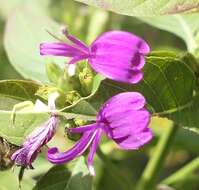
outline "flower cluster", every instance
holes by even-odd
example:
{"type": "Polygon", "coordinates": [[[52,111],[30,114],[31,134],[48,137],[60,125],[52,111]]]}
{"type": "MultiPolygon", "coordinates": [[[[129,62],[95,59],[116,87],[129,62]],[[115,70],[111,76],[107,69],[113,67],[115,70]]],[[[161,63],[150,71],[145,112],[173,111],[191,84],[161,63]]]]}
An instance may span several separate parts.
{"type": "MultiPolygon", "coordinates": [[[[86,149],[90,147],[90,151],[88,155],[87,163],[91,175],[95,175],[93,164],[93,159],[100,141],[102,134],[105,134],[108,138],[113,140],[121,149],[130,150],[138,149],[151,140],[153,136],[151,131],[148,126],[150,121],[150,114],[145,107],[146,102],[144,96],[137,92],[123,92],[112,97],[103,104],[97,115],[95,123],[87,125],[69,129],[69,133],[78,133],[83,134],[79,140],[73,147],[66,151],[61,153],[56,147],[49,149],[47,157],[49,161],[55,164],[62,164],[74,159],[84,153],[86,149]]],[[[40,48],[40,54],[42,55],[65,56],[70,58],[68,65],[69,76],[75,74],[75,63],[85,59],[96,72],[100,73],[106,77],[118,81],[133,84],[138,83],[143,77],[142,69],[145,63],[145,57],[150,51],[148,44],[141,38],[131,33],[122,31],[112,31],[104,33],[99,37],[89,46],[88,46],[78,39],[71,35],[66,30],[62,31],[70,42],[41,43],[40,48]]],[[[32,163],[36,157],[42,146],[46,144],[52,137],[58,124],[58,116],[55,114],[51,114],[49,120],[43,125],[31,133],[23,144],[22,148],[13,154],[12,159],[15,160],[16,164],[28,167],[32,167],[32,163]]],[[[55,99],[49,98],[49,105],[51,110],[56,108],[54,104],[55,99]]]]}

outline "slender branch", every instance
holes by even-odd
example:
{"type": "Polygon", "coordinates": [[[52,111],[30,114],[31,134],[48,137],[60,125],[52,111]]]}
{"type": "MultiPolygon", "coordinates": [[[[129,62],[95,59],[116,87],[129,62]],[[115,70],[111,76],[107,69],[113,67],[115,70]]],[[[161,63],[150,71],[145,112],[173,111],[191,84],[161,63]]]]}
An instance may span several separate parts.
{"type": "Polygon", "coordinates": [[[141,178],[138,183],[136,190],[154,190],[155,183],[157,179],[159,173],[161,169],[171,144],[172,144],[174,137],[178,128],[178,126],[174,124],[173,125],[173,126],[168,127],[165,132],[164,132],[160,138],[158,143],[155,149],[154,153],[150,159],[147,165],[141,178]]]}
{"type": "Polygon", "coordinates": [[[130,181],[129,179],[128,181],[128,177],[122,174],[119,168],[116,167],[107,157],[101,150],[102,149],[98,148],[97,153],[98,157],[103,161],[104,165],[107,169],[107,172],[108,170],[110,176],[114,179],[114,183],[118,184],[119,187],[117,188],[123,190],[127,190],[131,189],[130,187],[134,186],[130,181]]]}
{"type": "Polygon", "coordinates": [[[196,157],[196,158],[183,167],[173,174],[167,178],[162,181],[161,180],[161,184],[165,184],[169,185],[178,181],[180,181],[187,178],[187,176],[188,176],[194,172],[195,170],[199,169],[199,157],[196,157]]]}

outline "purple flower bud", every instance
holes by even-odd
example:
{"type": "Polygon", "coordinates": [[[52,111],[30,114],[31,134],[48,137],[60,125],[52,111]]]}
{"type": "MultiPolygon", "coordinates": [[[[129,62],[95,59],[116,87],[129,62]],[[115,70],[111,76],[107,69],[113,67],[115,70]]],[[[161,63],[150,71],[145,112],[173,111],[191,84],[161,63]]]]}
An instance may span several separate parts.
{"type": "Polygon", "coordinates": [[[139,82],[143,78],[143,74],[141,70],[145,64],[145,60],[144,56],[150,52],[150,49],[148,45],[144,40],[137,36],[131,33],[122,31],[111,31],[103,34],[94,41],[89,47],[82,42],[78,39],[71,35],[70,36],[67,32],[63,32],[72,44],[68,44],[64,42],[50,43],[44,43],[40,45],[40,54],[44,55],[63,56],[72,58],[68,64],[74,64],[79,61],[87,59],[89,63],[94,70],[111,79],[122,82],[135,84],[139,82]]]}
{"type": "MultiPolygon", "coordinates": [[[[17,165],[25,166],[25,167],[33,169],[32,164],[32,163],[36,158],[41,149],[41,147],[49,142],[53,136],[55,132],[58,125],[58,117],[56,114],[52,113],[49,119],[41,126],[37,128],[31,133],[28,136],[20,149],[13,153],[14,154],[10,157],[15,163],[17,165]]],[[[38,99],[35,104],[35,111],[50,110],[52,111],[55,110],[55,101],[58,96],[58,93],[53,93],[49,95],[48,103],[48,107],[40,101],[38,99]]]]}
{"type": "Polygon", "coordinates": [[[22,148],[18,150],[13,154],[11,158],[15,163],[17,165],[25,166],[25,167],[33,169],[32,164],[32,163],[36,158],[41,149],[41,147],[49,142],[53,136],[57,127],[58,121],[58,117],[54,115],[52,115],[46,123],[45,123],[40,127],[39,127],[30,134],[27,138],[23,144],[22,148]]]}
{"type": "Polygon", "coordinates": [[[88,125],[70,129],[70,133],[82,133],[82,137],[80,139],[72,148],[65,152],[59,153],[57,148],[53,148],[49,149],[48,154],[48,160],[53,163],[57,164],[61,164],[69,161],[79,156],[90,146],[90,150],[87,161],[88,167],[92,175],[95,174],[93,166],[93,158],[100,140],[101,135],[104,133],[109,138],[115,141],[121,149],[132,150],[140,148],[151,140],[153,136],[151,131],[148,127],[150,120],[150,114],[145,107],[145,99],[140,93],[136,92],[128,92],[124,93],[121,93],[113,97],[106,102],[101,108],[97,116],[96,123],[88,125]]]}

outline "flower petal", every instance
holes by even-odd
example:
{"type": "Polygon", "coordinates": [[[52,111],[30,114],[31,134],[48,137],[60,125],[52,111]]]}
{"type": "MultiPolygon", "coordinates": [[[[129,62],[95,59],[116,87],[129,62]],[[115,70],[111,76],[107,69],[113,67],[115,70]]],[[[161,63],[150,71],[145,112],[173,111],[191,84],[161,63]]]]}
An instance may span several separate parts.
{"type": "Polygon", "coordinates": [[[142,94],[141,94],[137,92],[123,92],[125,93],[121,93],[114,96],[104,103],[104,104],[100,110],[98,115],[100,118],[98,119],[101,119],[101,116],[103,116],[107,118],[109,121],[110,119],[111,121],[112,115],[114,120],[116,119],[115,114],[119,113],[118,114],[127,112],[129,110],[138,110],[144,107],[145,105],[145,99],[142,94]]]}
{"type": "Polygon", "coordinates": [[[150,129],[151,128],[146,128],[146,129],[138,133],[133,134],[128,136],[116,139],[115,140],[117,144],[118,144],[120,148],[125,149],[137,149],[141,147],[145,144],[149,142],[152,139],[153,135],[150,129]]]}
{"type": "Polygon", "coordinates": [[[90,130],[94,131],[98,126],[95,122],[94,124],[91,124],[78,127],[72,128],[69,129],[69,132],[72,133],[82,133],[88,131],[92,131],[90,130]]]}
{"type": "Polygon", "coordinates": [[[107,101],[101,109],[97,117],[98,122],[102,123],[104,130],[108,137],[112,139],[122,147],[125,149],[137,149],[152,138],[152,133],[148,127],[150,120],[150,113],[144,108],[145,104],[145,99],[140,93],[136,92],[124,92],[126,93],[121,93],[113,97],[107,101]]]}
{"type": "Polygon", "coordinates": [[[91,145],[90,150],[87,161],[88,167],[89,170],[91,175],[93,176],[95,175],[95,171],[93,166],[93,162],[94,156],[97,150],[98,145],[99,145],[101,134],[102,132],[100,128],[99,131],[98,129],[95,137],[91,145]]]}
{"type": "Polygon", "coordinates": [[[42,146],[48,142],[53,136],[58,123],[58,119],[57,116],[51,116],[51,118],[44,124],[40,127],[37,128],[28,136],[21,149],[17,150],[12,156],[11,159],[14,160],[17,165],[23,165],[23,166],[32,168],[32,162],[34,161],[42,146]]]}
{"type": "Polygon", "coordinates": [[[27,166],[30,167],[31,165],[30,159],[29,161],[27,158],[27,157],[29,150],[31,147],[29,146],[27,147],[25,147],[20,149],[13,153],[13,155],[11,157],[12,160],[14,160],[16,165],[26,166],[27,168],[27,166]]]}
{"type": "Polygon", "coordinates": [[[82,50],[86,52],[90,51],[89,50],[88,46],[80,40],[75,37],[76,36],[70,35],[65,29],[63,32],[68,39],[69,40],[82,50]]]}
{"type": "Polygon", "coordinates": [[[81,50],[76,47],[73,46],[62,42],[56,42],[54,43],[44,43],[40,44],[40,54],[42,55],[46,55],[63,56],[72,57],[84,54],[81,50]]]}
{"type": "Polygon", "coordinates": [[[93,68],[93,69],[111,79],[123,82],[135,84],[141,80],[143,76],[142,72],[139,70],[144,67],[145,62],[144,57],[145,54],[149,53],[150,50],[148,45],[145,41],[131,33],[120,31],[114,31],[105,33],[98,38],[92,43],[90,53],[89,62],[93,68]]]}
{"type": "Polygon", "coordinates": [[[95,138],[97,131],[90,131],[83,133],[83,134],[81,138],[72,148],[67,151],[62,153],[58,152],[58,149],[56,148],[52,148],[48,150],[48,159],[51,163],[60,164],[70,161],[79,156],[86,150],[93,140],[95,138]]]}
{"type": "Polygon", "coordinates": [[[113,139],[120,138],[126,136],[135,134],[140,132],[146,128],[149,124],[150,120],[150,115],[148,111],[144,110],[142,111],[134,111],[126,113],[121,113],[119,119],[117,116],[119,115],[116,115],[116,119],[110,123],[109,127],[112,128],[112,137],[113,139]]]}
{"type": "Polygon", "coordinates": [[[129,48],[133,48],[133,49],[137,48],[138,49],[140,53],[144,54],[144,55],[149,53],[150,52],[150,48],[149,46],[144,40],[137,36],[131,33],[123,31],[112,31],[104,33],[100,36],[93,42],[91,46],[98,43],[103,42],[105,43],[110,41],[110,42],[114,44],[118,44],[123,47],[129,48]]]}

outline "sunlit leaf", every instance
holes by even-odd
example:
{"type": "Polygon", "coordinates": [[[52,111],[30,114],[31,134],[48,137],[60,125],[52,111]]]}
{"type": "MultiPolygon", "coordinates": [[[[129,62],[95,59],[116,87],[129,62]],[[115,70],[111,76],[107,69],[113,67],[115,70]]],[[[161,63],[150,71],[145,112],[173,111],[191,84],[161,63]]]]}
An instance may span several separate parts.
{"type": "MultiPolygon", "coordinates": [[[[19,188],[19,184],[18,180],[17,175],[14,174],[12,170],[7,170],[9,171],[0,171],[0,189],[3,190],[18,190],[19,188]]],[[[24,190],[28,190],[33,189],[31,188],[35,185],[34,184],[33,180],[29,180],[31,179],[27,180],[23,180],[21,184],[21,185],[23,189],[24,190]]]]}
{"type": "MultiPolygon", "coordinates": [[[[21,145],[26,136],[35,128],[39,126],[46,121],[49,117],[49,112],[35,112],[33,108],[34,107],[30,108],[23,105],[23,109],[16,110],[14,125],[13,124],[13,112],[12,110],[16,103],[15,99],[22,100],[35,100],[35,91],[38,87],[36,83],[25,81],[9,80],[11,81],[0,81],[0,92],[6,97],[13,97],[8,99],[0,98],[0,114],[0,136],[6,139],[10,142],[14,144],[21,145]],[[5,91],[3,92],[4,87],[5,91]]],[[[97,112],[93,106],[87,102],[87,99],[91,98],[96,92],[101,82],[105,78],[97,74],[94,79],[92,91],[90,95],[86,97],[83,97],[77,102],[75,104],[57,111],[59,116],[66,118],[64,119],[80,118],[84,120],[95,120],[95,116],[97,112]]],[[[21,107],[18,104],[17,107],[21,107]]]]}
{"type": "Polygon", "coordinates": [[[147,23],[160,29],[168,31],[174,34],[183,39],[186,43],[187,47],[189,51],[193,52],[197,49],[199,45],[196,41],[196,32],[198,32],[199,28],[199,22],[197,21],[199,18],[199,13],[192,13],[194,14],[177,15],[169,16],[165,16],[149,18],[139,18],[143,21],[147,23]]]}
{"type": "Polygon", "coordinates": [[[12,12],[14,8],[17,8],[15,7],[19,5],[24,2],[26,1],[22,0],[18,0],[6,1],[0,0],[0,5],[1,3],[0,10],[0,16],[4,18],[5,18],[12,12]]]}
{"type": "MultiPolygon", "coordinates": [[[[4,42],[6,51],[9,59],[11,63],[21,75],[27,79],[31,79],[43,82],[49,81],[46,75],[45,68],[46,59],[40,56],[39,47],[40,43],[56,40],[45,31],[48,30],[56,33],[60,30],[59,25],[49,18],[47,14],[45,9],[42,8],[39,3],[40,1],[26,1],[28,2],[21,4],[23,5],[17,7],[9,17],[6,25],[4,42]]],[[[52,61],[55,59],[47,59],[52,61]]]]}
{"type": "Polygon", "coordinates": [[[89,5],[93,5],[93,6],[102,8],[103,9],[112,11],[121,14],[133,16],[145,16],[164,15],[177,13],[182,12],[188,12],[197,10],[199,6],[197,0],[171,0],[173,1],[167,0],[130,0],[132,1],[126,0],[75,0],[77,1],[85,3],[89,5]]]}

